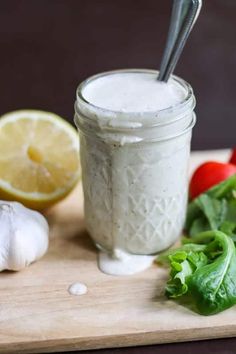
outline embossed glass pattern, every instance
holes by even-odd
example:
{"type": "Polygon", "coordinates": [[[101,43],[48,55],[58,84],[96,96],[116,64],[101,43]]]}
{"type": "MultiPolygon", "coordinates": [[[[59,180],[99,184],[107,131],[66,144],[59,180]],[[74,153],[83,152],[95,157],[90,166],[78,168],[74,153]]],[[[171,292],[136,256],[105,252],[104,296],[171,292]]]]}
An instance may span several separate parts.
{"type": "Polygon", "coordinates": [[[157,112],[126,113],[103,110],[90,104],[83,99],[82,92],[83,86],[91,80],[98,79],[99,75],[85,81],[78,89],[75,110],[75,121],[79,130],[81,146],[82,178],[84,193],[85,218],[88,231],[98,247],[114,253],[117,249],[136,254],[154,254],[170,246],[179,236],[183,227],[187,200],[187,172],[192,128],[195,122],[195,116],[193,112],[195,100],[190,86],[181,79],[176,78],[186,91],[186,99],[174,107],[157,112]]]}

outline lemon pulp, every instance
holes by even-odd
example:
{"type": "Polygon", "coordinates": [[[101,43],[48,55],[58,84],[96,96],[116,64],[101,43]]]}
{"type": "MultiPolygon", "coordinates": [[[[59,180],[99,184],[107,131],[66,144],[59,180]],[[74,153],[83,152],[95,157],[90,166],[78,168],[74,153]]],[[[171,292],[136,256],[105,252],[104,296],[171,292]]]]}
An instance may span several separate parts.
{"type": "Polygon", "coordinates": [[[68,123],[54,113],[32,110],[22,110],[8,113],[1,117],[0,122],[0,199],[17,200],[34,209],[42,209],[51,205],[56,201],[62,199],[75,186],[80,174],[79,149],[79,140],[76,130],[68,123]]]}

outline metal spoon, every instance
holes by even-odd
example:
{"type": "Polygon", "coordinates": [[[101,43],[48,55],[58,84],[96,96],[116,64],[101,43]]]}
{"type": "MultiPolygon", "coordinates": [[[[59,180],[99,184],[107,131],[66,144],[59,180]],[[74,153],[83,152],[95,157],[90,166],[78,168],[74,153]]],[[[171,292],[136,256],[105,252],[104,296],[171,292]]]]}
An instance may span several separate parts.
{"type": "Polygon", "coordinates": [[[184,46],[190,33],[199,14],[202,4],[202,0],[173,0],[173,5],[170,26],[167,39],[166,45],[162,59],[159,73],[158,80],[167,82],[170,76],[173,72],[180,56],[184,46]]]}

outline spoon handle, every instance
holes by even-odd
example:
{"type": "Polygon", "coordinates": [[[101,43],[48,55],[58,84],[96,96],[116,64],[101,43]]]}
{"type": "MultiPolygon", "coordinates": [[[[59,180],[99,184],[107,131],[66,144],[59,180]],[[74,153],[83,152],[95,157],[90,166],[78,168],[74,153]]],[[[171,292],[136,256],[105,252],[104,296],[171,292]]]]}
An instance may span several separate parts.
{"type": "Polygon", "coordinates": [[[202,0],[173,0],[173,5],[170,26],[166,44],[160,68],[160,72],[158,78],[159,81],[163,81],[167,82],[170,76],[174,70],[188,37],[199,14],[202,4],[202,0]]]}

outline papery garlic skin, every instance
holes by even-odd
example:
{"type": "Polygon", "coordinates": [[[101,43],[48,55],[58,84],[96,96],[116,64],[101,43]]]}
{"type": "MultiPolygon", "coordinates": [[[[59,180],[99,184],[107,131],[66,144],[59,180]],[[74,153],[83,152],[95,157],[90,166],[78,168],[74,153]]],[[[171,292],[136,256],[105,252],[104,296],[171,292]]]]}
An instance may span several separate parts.
{"type": "Polygon", "coordinates": [[[0,271],[7,270],[19,271],[43,256],[46,252],[48,248],[48,243],[49,227],[45,218],[39,213],[25,207],[21,204],[17,202],[0,201],[0,271]]]}

